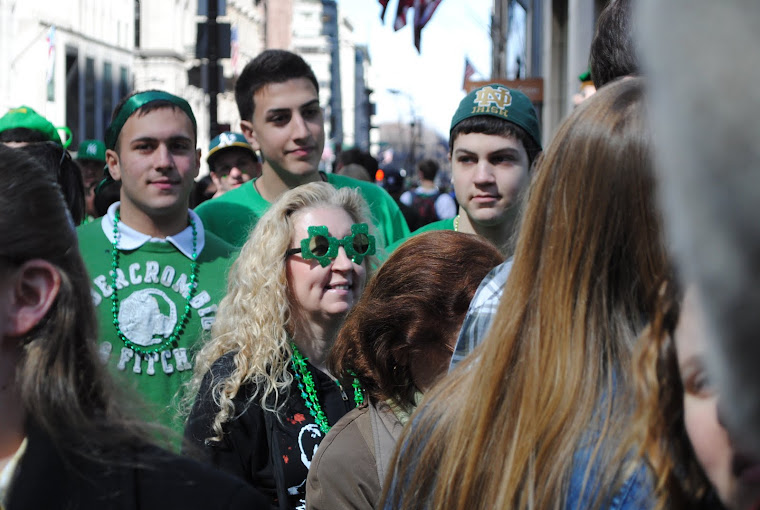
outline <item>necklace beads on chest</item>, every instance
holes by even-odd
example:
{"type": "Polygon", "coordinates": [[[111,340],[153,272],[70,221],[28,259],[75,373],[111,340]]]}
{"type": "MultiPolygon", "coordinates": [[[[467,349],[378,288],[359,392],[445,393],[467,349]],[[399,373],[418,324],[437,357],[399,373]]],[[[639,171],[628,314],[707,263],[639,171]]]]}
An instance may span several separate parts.
{"type": "MultiPolygon", "coordinates": [[[[295,343],[291,342],[291,347],[293,352],[292,361],[296,378],[301,395],[309,412],[322,432],[327,435],[331,427],[328,423],[326,416],[319,402],[314,383],[313,377],[308,368],[305,357],[300,352],[295,343]]],[[[363,391],[357,377],[354,374],[352,385],[354,392],[354,401],[357,408],[364,403],[364,398],[363,391]]],[[[342,393],[343,389],[339,381],[335,380],[342,393]]]]}
{"type": "Polygon", "coordinates": [[[126,347],[141,355],[150,354],[164,350],[168,347],[175,347],[189,319],[191,311],[191,302],[196,293],[198,277],[197,250],[197,228],[192,216],[189,220],[192,230],[192,253],[191,272],[189,280],[188,292],[183,314],[178,320],[174,329],[170,335],[157,344],[147,347],[137,345],[128,339],[121,330],[119,319],[119,310],[118,283],[117,285],[120,253],[118,249],[120,234],[118,227],[120,219],[120,212],[117,208],[114,218],[111,267],[110,274],[111,300],[112,322],[116,329],[117,335],[126,347]]]}

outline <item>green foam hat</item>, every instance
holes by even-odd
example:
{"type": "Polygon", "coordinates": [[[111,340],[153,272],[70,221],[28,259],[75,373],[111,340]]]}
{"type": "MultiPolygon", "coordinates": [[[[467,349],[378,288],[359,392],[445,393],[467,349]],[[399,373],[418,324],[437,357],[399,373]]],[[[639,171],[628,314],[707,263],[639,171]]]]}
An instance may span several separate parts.
{"type": "Polygon", "coordinates": [[[211,160],[212,156],[221,151],[233,147],[239,147],[249,150],[255,157],[256,155],[254,150],[243,135],[239,133],[234,133],[228,131],[220,134],[211,140],[207,156],[207,160],[211,160]]]}
{"type": "Polygon", "coordinates": [[[24,105],[10,109],[4,116],[0,118],[0,132],[12,129],[24,128],[36,131],[42,133],[48,140],[56,142],[66,148],[70,145],[72,138],[71,132],[68,127],[56,127],[48,120],[30,107],[24,105]],[[65,142],[60,136],[59,131],[63,131],[66,136],[65,142]]]}
{"type": "Polygon", "coordinates": [[[512,123],[524,129],[537,145],[541,148],[541,135],[536,112],[529,98],[523,93],[518,90],[508,88],[504,85],[493,83],[475,89],[466,95],[459,105],[452,119],[450,131],[458,124],[467,118],[486,115],[496,117],[512,123]]]}
{"type": "Polygon", "coordinates": [[[105,162],[106,158],[105,153],[106,149],[104,143],[98,140],[85,140],[80,143],[77,153],[76,160],[89,160],[101,162],[105,162]]]}

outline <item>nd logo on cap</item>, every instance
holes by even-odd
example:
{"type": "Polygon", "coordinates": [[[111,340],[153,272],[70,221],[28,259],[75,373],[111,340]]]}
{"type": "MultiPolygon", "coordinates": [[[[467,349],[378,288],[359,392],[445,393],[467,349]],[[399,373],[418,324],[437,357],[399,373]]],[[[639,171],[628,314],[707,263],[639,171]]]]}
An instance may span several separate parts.
{"type": "Polygon", "coordinates": [[[485,108],[491,106],[495,106],[500,109],[506,108],[512,104],[512,96],[510,92],[507,88],[487,86],[477,90],[474,102],[478,107],[485,108]]]}

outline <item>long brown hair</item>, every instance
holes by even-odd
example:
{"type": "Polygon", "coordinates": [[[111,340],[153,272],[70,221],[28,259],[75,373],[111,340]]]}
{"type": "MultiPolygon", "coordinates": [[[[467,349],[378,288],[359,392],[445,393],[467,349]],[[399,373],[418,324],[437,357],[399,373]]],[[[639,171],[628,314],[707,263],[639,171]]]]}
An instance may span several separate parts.
{"type": "Polygon", "coordinates": [[[566,508],[575,453],[590,451],[590,459],[584,473],[583,497],[571,503],[579,508],[587,498],[599,504],[610,497],[635,468],[624,453],[632,451],[625,430],[632,406],[631,355],[637,335],[651,310],[649,300],[664,271],[666,257],[655,200],[648,127],[644,121],[642,80],[632,79],[607,86],[576,109],[562,125],[538,166],[524,209],[512,267],[496,317],[486,340],[453,374],[432,390],[401,441],[394,481],[405,489],[391,493],[391,508],[474,508],[549,509],[566,508]]]}
{"type": "Polygon", "coordinates": [[[491,269],[503,261],[503,257],[493,245],[479,236],[448,231],[435,231],[415,236],[401,245],[381,267],[368,285],[359,301],[349,314],[331,351],[328,363],[332,373],[339,374],[354,372],[374,405],[380,401],[393,400],[399,407],[414,408],[416,388],[412,376],[411,360],[415,354],[422,354],[437,349],[445,349],[452,336],[458,332],[471,301],[480,283],[491,269]]]}
{"type": "Polygon", "coordinates": [[[87,457],[98,462],[121,462],[119,448],[139,445],[147,435],[139,424],[125,418],[124,405],[130,400],[117,393],[99,358],[96,342],[96,322],[89,285],[89,278],[80,254],[74,224],[59,187],[53,177],[23,152],[0,145],[0,239],[0,256],[10,264],[20,264],[33,259],[41,259],[51,263],[60,274],[61,284],[53,305],[41,322],[21,340],[23,351],[16,373],[16,382],[29,423],[42,429],[60,449],[69,454],[87,457]]]}

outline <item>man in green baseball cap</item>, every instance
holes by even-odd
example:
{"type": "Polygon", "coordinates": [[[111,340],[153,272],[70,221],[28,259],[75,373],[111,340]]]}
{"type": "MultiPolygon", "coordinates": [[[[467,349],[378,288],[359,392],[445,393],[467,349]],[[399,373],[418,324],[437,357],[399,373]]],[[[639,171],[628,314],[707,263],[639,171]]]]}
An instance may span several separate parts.
{"type": "Polygon", "coordinates": [[[47,141],[53,141],[67,149],[72,140],[71,131],[66,127],[56,127],[44,117],[40,115],[33,109],[27,106],[21,106],[9,110],[0,120],[0,142],[13,147],[25,145],[29,143],[47,141]],[[59,130],[65,133],[65,141],[60,137],[59,130]]]}
{"type": "Polygon", "coordinates": [[[85,194],[87,216],[91,219],[98,216],[94,203],[95,190],[98,185],[104,178],[104,169],[106,165],[105,149],[105,144],[99,140],[85,140],[80,143],[76,157],[76,161],[81,171],[85,194]]]}
{"type": "Polygon", "coordinates": [[[207,158],[211,178],[217,190],[212,199],[220,196],[229,190],[237,188],[246,182],[261,175],[261,165],[255,152],[242,133],[224,132],[214,138],[210,143],[207,158]]]}
{"type": "Polygon", "coordinates": [[[458,214],[453,218],[433,222],[415,231],[412,235],[433,230],[453,230],[483,236],[508,255],[507,242],[516,227],[518,199],[529,180],[528,173],[542,148],[537,115],[531,102],[522,92],[495,83],[483,86],[470,92],[460,103],[452,118],[449,144],[453,186],[458,204],[458,214]]]}

